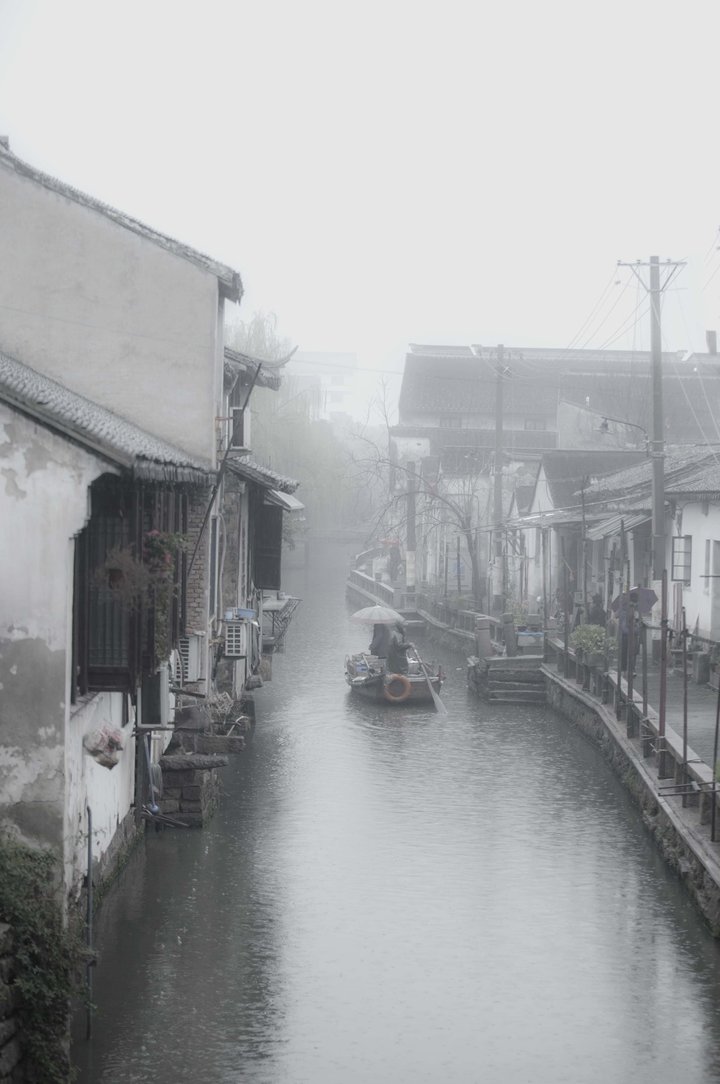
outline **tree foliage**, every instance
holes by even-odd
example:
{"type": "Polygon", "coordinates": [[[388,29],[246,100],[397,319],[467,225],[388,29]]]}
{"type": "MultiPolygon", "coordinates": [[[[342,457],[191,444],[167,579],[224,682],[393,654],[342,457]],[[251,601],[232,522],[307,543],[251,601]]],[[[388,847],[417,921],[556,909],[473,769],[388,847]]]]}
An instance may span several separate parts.
{"type": "MultiPolygon", "coordinates": [[[[363,528],[373,516],[375,496],[364,472],[357,470],[355,464],[358,437],[351,431],[341,431],[322,417],[322,391],[317,380],[292,374],[292,361],[280,371],[282,380],[279,390],[255,387],[249,406],[251,418],[251,442],[254,459],[280,474],[300,481],[298,496],[305,506],[307,525],[317,532],[363,528]]],[[[290,342],[279,334],[276,315],[259,312],[250,321],[234,323],[228,330],[228,345],[255,357],[272,361],[287,357],[292,348],[290,342]]]]}

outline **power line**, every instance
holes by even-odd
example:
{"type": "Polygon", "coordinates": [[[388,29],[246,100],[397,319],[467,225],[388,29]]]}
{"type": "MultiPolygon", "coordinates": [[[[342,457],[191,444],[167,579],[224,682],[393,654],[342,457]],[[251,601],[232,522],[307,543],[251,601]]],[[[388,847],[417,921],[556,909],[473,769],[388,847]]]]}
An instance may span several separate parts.
{"type": "Polygon", "coordinates": [[[589,336],[583,344],[583,348],[587,347],[590,340],[596,336],[600,330],[605,324],[621,300],[628,287],[630,279],[628,278],[622,288],[612,305],[600,323],[589,336]]]}
{"type": "Polygon", "coordinates": [[[615,280],[616,274],[614,269],[598,300],[588,316],[570,341],[565,349],[571,350],[585,330],[587,326],[594,317],[604,301],[609,291],[615,280]]]}

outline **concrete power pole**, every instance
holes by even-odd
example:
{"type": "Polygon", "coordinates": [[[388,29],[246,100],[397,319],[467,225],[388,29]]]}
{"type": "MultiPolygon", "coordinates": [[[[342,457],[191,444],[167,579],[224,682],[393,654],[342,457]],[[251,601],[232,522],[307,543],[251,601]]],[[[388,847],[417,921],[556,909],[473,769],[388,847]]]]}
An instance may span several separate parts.
{"type": "Polygon", "coordinates": [[[505,604],[504,595],[503,545],[501,525],[503,518],[503,390],[504,368],[504,344],[499,344],[497,350],[495,428],[493,531],[493,609],[497,612],[502,612],[505,604]]]}
{"type": "Polygon", "coordinates": [[[407,519],[406,528],[406,581],[407,605],[411,607],[415,605],[414,599],[416,586],[416,462],[407,461],[406,466],[406,515],[407,519]]]}
{"type": "Polygon", "coordinates": [[[649,289],[651,309],[651,348],[653,413],[652,418],[652,442],[651,455],[653,467],[652,494],[653,571],[653,580],[661,579],[665,563],[664,471],[664,443],[662,377],[662,339],[661,330],[659,257],[651,257],[649,272],[650,282],[649,289]]]}
{"type": "Polygon", "coordinates": [[[661,285],[660,276],[660,262],[658,256],[651,256],[648,262],[624,263],[620,260],[617,266],[628,266],[649,295],[650,300],[651,318],[652,435],[651,443],[652,477],[653,580],[661,581],[666,561],[666,544],[664,498],[664,435],[662,369],[661,296],[679,269],[685,265],[684,261],[663,261],[662,267],[667,270],[665,280],[661,285]],[[640,272],[640,268],[649,268],[649,284],[646,284],[640,272]]]}

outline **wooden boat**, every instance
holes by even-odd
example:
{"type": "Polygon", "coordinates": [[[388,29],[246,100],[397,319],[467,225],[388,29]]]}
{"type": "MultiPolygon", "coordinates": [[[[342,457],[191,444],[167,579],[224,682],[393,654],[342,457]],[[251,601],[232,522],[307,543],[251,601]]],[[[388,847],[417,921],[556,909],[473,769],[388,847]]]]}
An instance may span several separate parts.
{"type": "Polygon", "coordinates": [[[366,699],[389,704],[421,703],[432,702],[433,697],[428,684],[429,680],[435,693],[439,693],[445,678],[442,668],[434,664],[424,665],[416,650],[412,647],[407,650],[408,673],[388,673],[386,666],[386,661],[368,653],[360,653],[347,656],[345,662],[345,679],[351,690],[366,699]]]}

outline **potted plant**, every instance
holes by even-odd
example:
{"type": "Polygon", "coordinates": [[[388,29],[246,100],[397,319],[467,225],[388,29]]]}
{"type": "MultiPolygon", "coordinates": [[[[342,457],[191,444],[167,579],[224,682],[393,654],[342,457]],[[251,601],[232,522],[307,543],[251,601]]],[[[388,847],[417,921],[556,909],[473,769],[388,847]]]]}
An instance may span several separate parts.
{"type": "Polygon", "coordinates": [[[569,642],[571,647],[575,650],[576,656],[580,661],[584,660],[591,666],[605,666],[606,660],[606,631],[601,625],[585,624],[577,627],[571,634],[569,642]]]}
{"type": "Polygon", "coordinates": [[[156,661],[161,662],[168,658],[172,646],[169,627],[172,604],[176,594],[175,569],[177,555],[187,546],[185,536],[153,529],[144,534],[142,552],[138,557],[133,546],[118,546],[108,551],[105,560],[95,572],[95,581],[98,587],[108,589],[112,598],[120,602],[129,613],[153,611],[154,617],[154,652],[156,661]]]}

